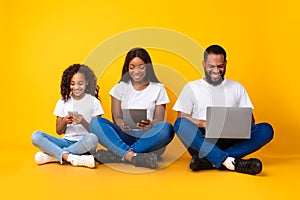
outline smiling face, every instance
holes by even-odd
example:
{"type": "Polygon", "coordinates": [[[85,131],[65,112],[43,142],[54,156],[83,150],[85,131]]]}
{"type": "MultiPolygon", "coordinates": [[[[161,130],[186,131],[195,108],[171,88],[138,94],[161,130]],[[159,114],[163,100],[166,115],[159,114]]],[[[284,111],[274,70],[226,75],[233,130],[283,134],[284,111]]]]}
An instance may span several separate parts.
{"type": "Polygon", "coordinates": [[[128,72],[131,78],[133,83],[144,83],[144,80],[146,76],[146,67],[147,67],[145,63],[142,59],[138,57],[134,57],[129,63],[128,70],[128,72]]]}
{"type": "Polygon", "coordinates": [[[209,83],[213,85],[218,85],[224,80],[224,76],[226,71],[226,67],[227,61],[224,60],[224,55],[220,54],[214,54],[212,53],[207,56],[207,60],[202,62],[205,73],[205,80],[209,83]]]}
{"type": "Polygon", "coordinates": [[[87,83],[88,85],[85,75],[83,73],[77,72],[79,73],[74,74],[70,82],[70,87],[72,94],[73,98],[77,100],[79,100],[83,98],[85,94],[87,83]]]}

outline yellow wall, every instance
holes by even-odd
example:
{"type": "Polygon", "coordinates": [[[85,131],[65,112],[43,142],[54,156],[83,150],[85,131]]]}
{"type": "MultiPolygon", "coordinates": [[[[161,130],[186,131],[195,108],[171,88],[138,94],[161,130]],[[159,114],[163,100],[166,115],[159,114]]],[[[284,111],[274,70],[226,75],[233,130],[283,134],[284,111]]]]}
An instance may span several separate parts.
{"type": "MultiPolygon", "coordinates": [[[[299,118],[300,114],[299,101],[299,87],[298,76],[300,72],[298,65],[299,27],[300,18],[299,12],[300,4],[297,0],[249,1],[226,1],[222,0],[206,1],[199,0],[169,1],[154,0],[150,1],[79,1],[75,0],[69,1],[16,1],[0,0],[1,51],[1,142],[1,146],[31,145],[30,140],[31,133],[37,129],[54,134],[55,118],[52,114],[56,102],[59,97],[59,87],[62,71],[71,64],[84,62],[95,48],[110,38],[127,31],[149,27],[154,27],[176,31],[190,38],[203,47],[216,43],[222,45],[228,52],[228,64],[227,77],[241,82],[246,88],[255,106],[256,121],[268,121],[274,126],[276,136],[269,148],[270,151],[291,153],[296,149],[300,137],[299,118]]],[[[186,60],[177,55],[157,49],[149,48],[153,61],[167,66],[191,81],[201,76],[186,60]]],[[[108,65],[106,73],[99,74],[102,100],[106,113],[105,117],[110,117],[110,103],[107,93],[111,87],[119,78],[124,55],[119,55],[113,62],[108,65]]],[[[169,75],[160,75],[160,79],[163,83],[169,75]]],[[[173,101],[176,96],[168,87],[169,93],[173,101]]],[[[113,52],[120,46],[116,45],[106,53],[113,52]]],[[[196,55],[199,53],[199,63],[203,59],[200,52],[192,52],[196,55]]],[[[109,55],[99,55],[99,61],[109,55]]],[[[171,116],[167,120],[174,120],[171,116]]]]}

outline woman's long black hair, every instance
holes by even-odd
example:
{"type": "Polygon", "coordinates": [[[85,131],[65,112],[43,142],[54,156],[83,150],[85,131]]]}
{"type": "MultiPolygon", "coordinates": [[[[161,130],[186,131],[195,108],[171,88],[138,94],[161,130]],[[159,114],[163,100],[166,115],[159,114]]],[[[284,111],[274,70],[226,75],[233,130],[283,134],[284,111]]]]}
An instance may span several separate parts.
{"type": "Polygon", "coordinates": [[[146,73],[145,80],[147,81],[160,83],[156,76],[153,67],[152,62],[150,56],[146,50],[142,48],[133,48],[127,53],[123,67],[122,71],[122,75],[120,80],[119,82],[124,81],[122,82],[127,82],[132,79],[131,78],[129,75],[128,70],[129,72],[129,64],[132,59],[136,57],[138,57],[144,61],[146,65],[146,73]]]}

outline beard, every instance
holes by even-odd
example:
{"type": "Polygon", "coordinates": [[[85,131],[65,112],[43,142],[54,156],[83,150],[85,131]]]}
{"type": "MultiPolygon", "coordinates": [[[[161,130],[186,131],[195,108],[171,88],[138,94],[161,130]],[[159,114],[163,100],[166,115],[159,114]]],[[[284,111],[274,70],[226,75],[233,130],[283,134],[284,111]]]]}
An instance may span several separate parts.
{"type": "Polygon", "coordinates": [[[204,70],[205,72],[205,76],[206,80],[208,83],[213,85],[216,86],[222,83],[223,82],[226,70],[224,70],[222,74],[220,71],[220,78],[217,80],[212,80],[210,75],[208,71],[204,70]]]}

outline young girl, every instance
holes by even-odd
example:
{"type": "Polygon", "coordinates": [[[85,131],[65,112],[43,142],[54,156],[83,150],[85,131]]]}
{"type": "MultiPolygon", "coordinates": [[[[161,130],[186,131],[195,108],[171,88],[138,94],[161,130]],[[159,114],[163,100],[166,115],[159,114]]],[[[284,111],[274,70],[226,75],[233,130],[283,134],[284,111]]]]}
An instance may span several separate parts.
{"type": "Polygon", "coordinates": [[[35,160],[37,164],[42,164],[52,162],[58,162],[62,165],[65,160],[75,166],[85,166],[91,168],[95,167],[94,156],[89,154],[94,153],[97,147],[98,141],[97,136],[89,132],[89,123],[93,117],[101,116],[104,112],[98,99],[99,85],[98,87],[96,77],[91,69],[85,65],[75,64],[66,69],[63,73],[61,84],[61,92],[62,98],[58,100],[54,112],[57,117],[56,122],[56,131],[58,135],[65,134],[61,139],[39,131],[35,131],[32,135],[32,143],[44,152],[35,153],[35,160]]]}
{"type": "Polygon", "coordinates": [[[163,85],[158,80],[154,72],[151,59],[147,51],[141,48],[134,48],[129,51],[126,56],[122,71],[122,76],[120,82],[113,87],[110,92],[112,100],[112,105],[113,123],[103,118],[96,118],[92,120],[90,128],[98,137],[101,144],[106,147],[110,151],[100,150],[95,154],[95,158],[102,163],[117,162],[122,162],[131,163],[136,166],[140,166],[154,169],[158,167],[157,160],[159,156],[163,153],[167,144],[173,139],[174,133],[172,125],[164,120],[166,103],[169,103],[169,99],[163,85]],[[123,116],[124,109],[147,109],[147,119],[143,120],[137,124],[138,129],[130,129],[124,121],[123,116]]]}

